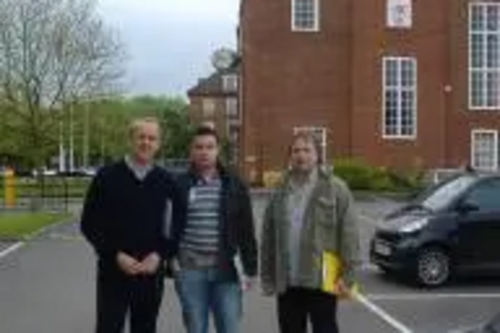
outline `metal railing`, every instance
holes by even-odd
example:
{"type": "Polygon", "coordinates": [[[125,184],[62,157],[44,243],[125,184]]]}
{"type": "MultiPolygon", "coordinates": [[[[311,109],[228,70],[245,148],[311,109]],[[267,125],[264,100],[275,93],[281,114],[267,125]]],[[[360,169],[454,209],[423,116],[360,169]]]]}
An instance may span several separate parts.
{"type": "Polygon", "coordinates": [[[13,210],[37,210],[61,212],[69,212],[74,205],[81,205],[91,179],[90,177],[79,177],[45,176],[41,178],[29,177],[19,177],[15,178],[13,183],[5,181],[5,177],[0,177],[0,211],[13,210]],[[5,192],[9,190],[14,199],[6,200],[5,192]]]}

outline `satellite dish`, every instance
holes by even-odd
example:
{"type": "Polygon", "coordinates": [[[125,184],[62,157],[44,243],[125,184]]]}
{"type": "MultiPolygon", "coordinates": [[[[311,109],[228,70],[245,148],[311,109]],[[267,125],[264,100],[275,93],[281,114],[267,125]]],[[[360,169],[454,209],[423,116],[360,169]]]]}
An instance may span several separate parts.
{"type": "Polygon", "coordinates": [[[218,70],[224,70],[230,68],[233,64],[236,58],[236,56],[235,52],[229,49],[225,48],[222,48],[215,51],[212,56],[212,65],[218,70]]]}

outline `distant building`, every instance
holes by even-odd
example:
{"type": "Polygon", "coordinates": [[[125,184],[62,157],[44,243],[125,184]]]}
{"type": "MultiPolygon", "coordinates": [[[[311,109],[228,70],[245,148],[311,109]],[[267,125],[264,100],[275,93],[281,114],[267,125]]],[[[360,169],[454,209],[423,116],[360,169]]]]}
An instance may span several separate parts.
{"type": "Polygon", "coordinates": [[[239,77],[237,68],[232,68],[221,72],[217,72],[206,78],[200,80],[197,85],[192,88],[188,91],[188,96],[190,101],[189,110],[189,117],[191,124],[196,125],[204,124],[214,127],[222,138],[229,144],[229,154],[231,158],[231,163],[236,165],[238,162],[238,158],[240,142],[241,116],[238,102],[239,92],[238,88],[239,84],[239,77]]]}
{"type": "Polygon", "coordinates": [[[286,157],[286,146],[294,132],[305,128],[316,132],[327,157],[358,157],[373,165],[404,169],[416,167],[431,168],[453,168],[468,163],[475,169],[495,170],[499,168],[500,92],[500,0],[286,0],[241,0],[239,51],[243,60],[241,66],[241,109],[243,114],[242,147],[240,165],[249,178],[260,177],[265,171],[280,169],[286,157]]]}

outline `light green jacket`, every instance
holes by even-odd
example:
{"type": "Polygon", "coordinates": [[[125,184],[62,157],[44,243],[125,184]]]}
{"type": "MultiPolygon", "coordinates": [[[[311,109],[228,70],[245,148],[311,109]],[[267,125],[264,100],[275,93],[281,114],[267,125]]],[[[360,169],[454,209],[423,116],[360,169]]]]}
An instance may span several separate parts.
{"type": "MultiPolygon", "coordinates": [[[[351,285],[354,281],[354,273],[355,267],[358,262],[359,246],[359,241],[356,215],[354,211],[354,203],[350,191],[343,181],[324,170],[319,170],[317,182],[305,209],[298,268],[298,278],[295,285],[312,289],[321,289],[322,283],[322,255],[324,251],[335,252],[340,256],[343,268],[342,277],[347,284],[351,285]]],[[[290,221],[287,212],[287,200],[290,190],[290,176],[286,175],[272,196],[265,212],[262,231],[261,255],[261,279],[264,291],[268,294],[284,293],[288,286],[288,238],[290,221]]]]}

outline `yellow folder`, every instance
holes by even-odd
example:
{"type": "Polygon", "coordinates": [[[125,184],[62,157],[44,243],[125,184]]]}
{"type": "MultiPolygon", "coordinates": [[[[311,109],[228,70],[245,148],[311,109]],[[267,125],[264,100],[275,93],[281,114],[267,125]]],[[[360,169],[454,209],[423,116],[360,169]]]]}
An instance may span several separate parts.
{"type": "Polygon", "coordinates": [[[341,262],[339,257],[334,253],[325,251],[322,255],[322,291],[333,294],[337,294],[337,286],[341,273],[341,262]]]}

